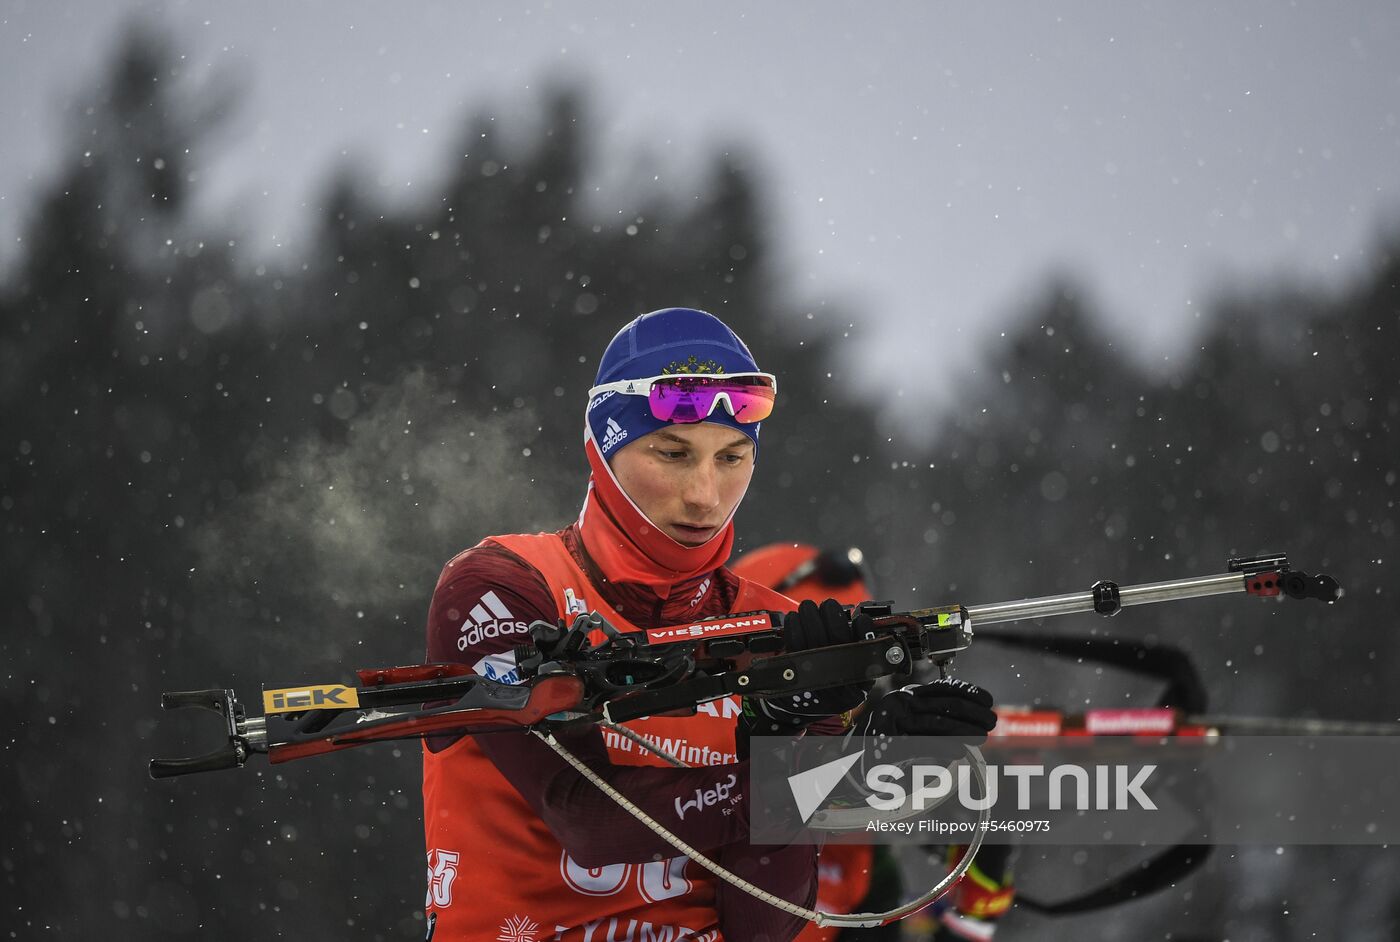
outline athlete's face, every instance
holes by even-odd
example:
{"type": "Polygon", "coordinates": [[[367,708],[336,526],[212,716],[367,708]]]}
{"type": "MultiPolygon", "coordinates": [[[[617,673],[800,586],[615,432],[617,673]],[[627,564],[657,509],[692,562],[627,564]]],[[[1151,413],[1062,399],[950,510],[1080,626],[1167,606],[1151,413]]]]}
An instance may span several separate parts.
{"type": "Polygon", "coordinates": [[[697,546],[712,538],[729,518],[747,490],[754,468],[754,445],[748,437],[730,427],[708,423],[667,426],[622,447],[612,458],[611,468],[623,490],[652,523],[677,542],[687,546],[697,546]]]}

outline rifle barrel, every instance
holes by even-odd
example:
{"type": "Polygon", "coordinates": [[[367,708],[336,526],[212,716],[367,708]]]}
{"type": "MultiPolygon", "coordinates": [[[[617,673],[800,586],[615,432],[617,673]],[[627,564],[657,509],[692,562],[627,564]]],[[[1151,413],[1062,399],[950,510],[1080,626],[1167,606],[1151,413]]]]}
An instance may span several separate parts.
{"type": "Polygon", "coordinates": [[[1246,734],[1262,736],[1383,736],[1400,735],[1400,722],[1335,720],[1330,719],[1215,715],[1208,714],[1183,717],[1186,724],[1217,728],[1226,733],[1246,734]]]}
{"type": "MultiPolygon", "coordinates": [[[[1022,620],[1096,611],[1096,597],[1093,591],[971,606],[966,609],[974,627],[1022,620]]],[[[1242,592],[1246,590],[1246,574],[1231,573],[1125,587],[1118,589],[1119,602],[1122,607],[1242,592]]]]}

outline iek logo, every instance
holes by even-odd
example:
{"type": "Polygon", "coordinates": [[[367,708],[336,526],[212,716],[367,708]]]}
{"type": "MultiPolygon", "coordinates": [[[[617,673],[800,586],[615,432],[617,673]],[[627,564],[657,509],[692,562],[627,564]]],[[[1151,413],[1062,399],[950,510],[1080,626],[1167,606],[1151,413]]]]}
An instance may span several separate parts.
{"type": "Polygon", "coordinates": [[[305,710],[326,710],[354,708],[359,706],[357,689],[342,685],[317,685],[305,687],[268,690],[263,691],[264,712],[273,714],[295,712],[305,710]]]}
{"type": "Polygon", "coordinates": [[[272,702],[275,709],[301,709],[325,706],[350,706],[349,701],[344,696],[350,691],[344,687],[318,688],[273,693],[272,702]]]}

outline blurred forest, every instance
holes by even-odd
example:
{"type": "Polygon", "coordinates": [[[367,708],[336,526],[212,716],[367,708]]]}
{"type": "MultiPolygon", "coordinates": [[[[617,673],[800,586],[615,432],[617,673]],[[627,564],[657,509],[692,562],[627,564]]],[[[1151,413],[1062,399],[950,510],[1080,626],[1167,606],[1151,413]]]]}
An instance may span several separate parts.
{"type": "MultiPolygon", "coordinates": [[[[151,783],[145,760],[207,743],[212,726],[159,712],[160,691],[228,685],[242,693],[422,658],[425,606],[442,561],[489,533],[560,527],[577,511],[586,474],[580,443],[583,400],[605,340],[632,315],[666,305],[699,306],[727,318],[783,382],[751,497],[738,518],[743,548],[780,538],[861,545],[873,558],[882,593],[902,604],[977,603],[1082,589],[1101,577],[1128,584],[1219,572],[1227,556],[1286,550],[1301,568],[1338,575],[1349,594],[1335,609],[1207,600],[1125,613],[1111,628],[1138,639],[1170,639],[1194,655],[1219,713],[1394,720],[1396,501],[1400,454],[1400,239],[1381,240],[1370,272],[1341,293],[1252,284],[1216,304],[1196,352],[1165,378],[1142,370],[1068,277],[1051,284],[962,380],[960,401],[925,447],[885,433],[889,419],[852,394],[854,372],[880,368],[840,356],[840,334],[860,313],[814,315],[776,271],[764,197],[744,153],[716,151],[703,200],[678,206],[665,192],[638,192],[636,213],[595,220],[583,196],[596,144],[586,94],[561,88],[541,96],[536,126],[505,134],[485,115],[465,120],[444,181],[430,199],[385,205],[349,170],[328,183],[309,252],[273,265],[246,257],[235,231],[192,213],[192,163],[238,100],[224,85],[193,86],[164,42],[136,32],[120,48],[72,132],[70,156],[35,197],[20,258],[0,286],[0,516],[3,523],[4,776],[0,778],[0,912],[10,936],[420,938],[423,886],[417,746],[375,747],[298,765],[151,783]]],[[[1159,895],[1097,916],[1055,921],[1014,913],[1004,938],[1391,939],[1400,933],[1400,866],[1389,848],[1220,849],[1206,871],[1159,895]]],[[[958,664],[1006,703],[1151,703],[1155,693],[1086,666],[1052,662],[985,644],[958,664]]],[[[1045,632],[1103,630],[1086,617],[1045,624],[1045,632]]]]}

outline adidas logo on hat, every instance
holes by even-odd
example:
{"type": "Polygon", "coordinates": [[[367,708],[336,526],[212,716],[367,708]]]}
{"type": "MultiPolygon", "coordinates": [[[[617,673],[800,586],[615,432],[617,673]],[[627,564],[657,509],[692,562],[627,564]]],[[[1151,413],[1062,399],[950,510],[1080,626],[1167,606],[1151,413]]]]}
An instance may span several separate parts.
{"type": "Polygon", "coordinates": [[[608,417],[606,424],[606,433],[600,447],[605,456],[621,442],[627,439],[629,433],[618,424],[614,418],[608,417]]]}

